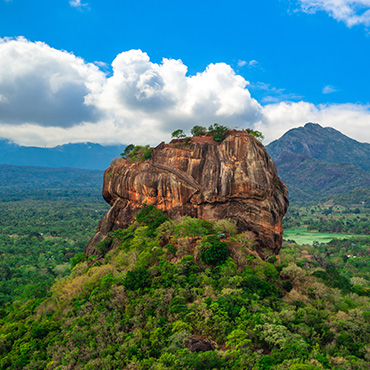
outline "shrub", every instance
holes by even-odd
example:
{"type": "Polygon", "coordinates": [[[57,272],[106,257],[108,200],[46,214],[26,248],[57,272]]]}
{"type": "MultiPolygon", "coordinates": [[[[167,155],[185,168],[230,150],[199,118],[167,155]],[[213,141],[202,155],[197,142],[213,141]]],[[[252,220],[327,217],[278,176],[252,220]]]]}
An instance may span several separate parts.
{"type": "Polygon", "coordinates": [[[148,227],[146,234],[149,238],[155,236],[155,232],[158,227],[163,223],[169,220],[168,217],[163,214],[162,211],[156,208],[152,205],[151,205],[142,209],[136,216],[136,220],[140,223],[142,223],[148,227]]]}
{"type": "Polygon", "coordinates": [[[264,139],[264,135],[259,131],[248,128],[245,130],[256,138],[261,141],[264,139]]]}
{"type": "Polygon", "coordinates": [[[185,138],[186,136],[186,135],[182,129],[178,129],[173,132],[172,131],[171,137],[174,138],[180,139],[181,138],[185,138]]]}
{"type": "Polygon", "coordinates": [[[227,234],[231,236],[235,236],[237,233],[237,228],[236,224],[234,220],[226,219],[222,219],[224,220],[218,220],[215,224],[215,228],[218,233],[223,233],[227,234]]]}
{"type": "Polygon", "coordinates": [[[110,247],[112,243],[112,239],[111,238],[107,238],[103,240],[102,241],[97,243],[96,246],[99,252],[103,255],[105,255],[110,249],[110,247]]]}
{"type": "Polygon", "coordinates": [[[126,146],[123,152],[123,153],[120,154],[122,158],[127,158],[131,152],[132,152],[135,147],[135,145],[131,144],[130,144],[126,146]]]}
{"type": "Polygon", "coordinates": [[[87,260],[87,255],[84,253],[78,253],[80,254],[76,254],[73,258],[72,257],[70,261],[71,267],[72,270],[78,263],[83,262],[87,260]]]}
{"type": "Polygon", "coordinates": [[[150,148],[149,145],[143,146],[137,145],[139,146],[135,146],[127,155],[129,157],[131,162],[139,161],[143,161],[151,158],[151,156],[153,148],[150,148]]]}
{"type": "Polygon", "coordinates": [[[219,143],[222,142],[224,134],[228,129],[228,127],[221,125],[217,124],[219,123],[214,123],[216,124],[209,126],[208,131],[209,133],[213,135],[213,139],[217,142],[219,143]]]}
{"type": "Polygon", "coordinates": [[[171,237],[174,232],[175,228],[175,224],[171,220],[167,220],[169,221],[166,221],[159,226],[156,231],[157,235],[157,239],[161,242],[168,243],[171,237]]]}
{"type": "Polygon", "coordinates": [[[128,272],[125,279],[124,278],[123,284],[126,289],[133,291],[143,288],[149,287],[151,285],[152,277],[150,273],[148,272],[146,268],[140,267],[128,272]]]}
{"type": "Polygon", "coordinates": [[[190,237],[205,236],[214,233],[215,231],[211,222],[204,220],[189,217],[185,217],[183,221],[177,225],[173,233],[182,237],[190,237]]]}
{"type": "Polygon", "coordinates": [[[153,148],[150,148],[146,150],[143,155],[144,160],[150,159],[152,155],[153,148]]]}
{"type": "Polygon", "coordinates": [[[202,126],[197,125],[195,126],[191,129],[191,134],[194,136],[203,136],[207,133],[207,129],[206,128],[202,126]]]}
{"type": "Polygon", "coordinates": [[[201,252],[201,259],[207,264],[213,266],[222,265],[226,260],[228,256],[228,251],[226,242],[221,242],[217,236],[212,235],[207,237],[207,239],[202,243],[201,252]]]}

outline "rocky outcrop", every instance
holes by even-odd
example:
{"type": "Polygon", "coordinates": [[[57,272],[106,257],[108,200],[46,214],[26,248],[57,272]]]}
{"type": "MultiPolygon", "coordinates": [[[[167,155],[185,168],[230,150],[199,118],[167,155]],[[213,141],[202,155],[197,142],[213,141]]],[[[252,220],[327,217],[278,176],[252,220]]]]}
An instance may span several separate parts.
{"type": "Polygon", "coordinates": [[[258,252],[262,255],[268,250],[278,254],[282,241],[282,219],[288,207],[288,193],[286,187],[277,176],[276,167],[262,144],[246,131],[231,130],[226,133],[223,141],[218,145],[211,136],[193,137],[188,144],[184,139],[174,140],[168,144],[162,143],[153,150],[151,159],[132,163],[127,159],[120,159],[106,170],[104,176],[103,197],[112,206],[98,226],[97,232],[84,251],[89,255],[97,253],[95,245],[106,237],[109,232],[121,228],[125,228],[135,220],[135,215],[146,205],[155,205],[171,218],[187,215],[193,217],[210,220],[230,218],[235,220],[240,232],[246,231],[254,242],[258,252]]]}

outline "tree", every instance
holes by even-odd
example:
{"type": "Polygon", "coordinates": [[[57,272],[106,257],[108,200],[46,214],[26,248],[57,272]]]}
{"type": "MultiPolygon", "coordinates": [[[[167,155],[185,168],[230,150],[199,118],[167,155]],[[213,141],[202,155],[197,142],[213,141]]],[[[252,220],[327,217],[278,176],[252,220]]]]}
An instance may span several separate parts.
{"type": "Polygon", "coordinates": [[[124,158],[127,158],[130,152],[135,148],[134,144],[130,144],[126,146],[123,152],[124,153],[119,154],[124,158]]]}
{"type": "Polygon", "coordinates": [[[264,135],[259,131],[248,128],[245,130],[252,135],[257,139],[261,141],[264,139],[264,135]]]}
{"type": "Polygon", "coordinates": [[[178,129],[171,133],[172,138],[181,139],[181,138],[185,138],[186,136],[186,135],[182,129],[178,129]]]}
{"type": "Polygon", "coordinates": [[[204,136],[207,132],[207,131],[206,127],[200,126],[201,125],[198,125],[194,126],[191,130],[191,134],[194,136],[204,136]]]}
{"type": "Polygon", "coordinates": [[[213,135],[213,137],[215,141],[220,143],[223,139],[224,134],[228,129],[228,127],[221,125],[220,125],[217,123],[213,124],[215,125],[210,125],[208,129],[208,132],[213,135]]]}

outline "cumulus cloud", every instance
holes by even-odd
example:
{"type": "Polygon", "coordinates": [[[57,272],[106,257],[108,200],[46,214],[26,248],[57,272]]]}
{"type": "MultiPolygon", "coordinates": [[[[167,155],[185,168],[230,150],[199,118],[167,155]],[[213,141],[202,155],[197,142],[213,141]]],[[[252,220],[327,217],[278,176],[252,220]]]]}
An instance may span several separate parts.
{"type": "Polygon", "coordinates": [[[302,11],[309,13],[314,13],[318,11],[325,11],[330,16],[338,21],[343,22],[349,27],[357,25],[363,25],[367,27],[370,25],[370,0],[298,0],[302,11]]]}
{"type": "Polygon", "coordinates": [[[54,49],[41,42],[34,43],[20,38],[0,40],[0,137],[9,139],[21,145],[52,146],[65,143],[90,141],[105,144],[123,144],[132,143],[157,145],[160,141],[170,139],[170,133],[176,129],[181,128],[188,132],[196,124],[207,126],[216,122],[232,127],[261,129],[266,138],[265,143],[277,138],[291,128],[312,121],[336,128],[357,139],[370,141],[370,107],[354,104],[317,106],[306,102],[286,102],[293,97],[281,89],[274,88],[267,84],[256,84],[252,86],[225,63],[210,64],[203,72],[188,76],[188,70],[181,60],[163,59],[161,63],[153,63],[145,52],[132,50],[121,53],[113,60],[109,75],[102,72],[108,67],[101,63],[88,63],[68,52],[54,49]],[[264,101],[262,105],[250,96],[251,87],[267,90],[270,96],[278,96],[277,100],[264,101]]]}
{"type": "Polygon", "coordinates": [[[35,123],[41,126],[56,126],[69,127],[84,121],[96,121],[99,117],[97,109],[92,105],[88,104],[89,96],[98,92],[105,77],[103,73],[95,65],[87,63],[72,54],[54,49],[41,42],[32,43],[22,38],[16,39],[0,39],[0,120],[4,123],[19,125],[26,123],[35,123]]]}
{"type": "Polygon", "coordinates": [[[230,66],[224,63],[210,64],[205,71],[192,76],[187,76],[187,67],[179,60],[164,59],[160,64],[152,63],[147,54],[139,50],[132,50],[119,54],[112,63],[113,74],[108,78],[100,69],[98,65],[86,62],[70,53],[54,49],[43,43],[34,43],[21,38],[0,40],[0,136],[28,145],[53,145],[69,141],[81,141],[92,140],[102,143],[129,142],[154,144],[178,127],[188,130],[195,124],[211,124],[215,122],[243,126],[247,121],[251,124],[260,120],[261,108],[257,101],[252,98],[247,88],[248,82],[242,77],[236,74],[230,66]]]}
{"type": "Polygon", "coordinates": [[[265,144],[282,136],[286,131],[295,127],[301,126],[308,122],[316,122],[323,126],[328,126],[333,127],[347,135],[362,142],[370,142],[370,105],[350,104],[329,104],[315,105],[311,103],[300,101],[302,102],[281,102],[277,104],[271,104],[264,107],[263,112],[264,119],[256,125],[256,128],[262,131],[265,135],[266,140],[265,144]]]}

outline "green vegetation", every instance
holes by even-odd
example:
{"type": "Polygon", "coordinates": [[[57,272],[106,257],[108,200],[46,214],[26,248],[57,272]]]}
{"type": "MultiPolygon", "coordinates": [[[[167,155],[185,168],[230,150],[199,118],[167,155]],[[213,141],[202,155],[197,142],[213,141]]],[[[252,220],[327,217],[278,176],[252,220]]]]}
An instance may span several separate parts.
{"type": "Polygon", "coordinates": [[[264,139],[264,135],[259,131],[248,128],[247,127],[246,131],[255,137],[259,140],[262,141],[264,139]]]}
{"type": "Polygon", "coordinates": [[[207,131],[206,127],[201,126],[197,125],[195,126],[191,129],[191,132],[192,136],[204,136],[207,132],[207,131]]]}
{"type": "Polygon", "coordinates": [[[228,128],[227,126],[220,125],[217,123],[213,124],[215,125],[210,125],[208,129],[208,131],[212,136],[213,134],[213,139],[217,142],[222,142],[225,133],[227,132],[228,128]]]}
{"type": "Polygon", "coordinates": [[[102,198],[98,189],[75,189],[29,191],[13,193],[4,192],[0,193],[0,307],[16,299],[22,299],[41,298],[46,296],[55,279],[66,277],[70,274],[70,259],[73,265],[81,261],[78,256],[94,233],[97,224],[108,208],[102,198]]]}
{"type": "Polygon", "coordinates": [[[233,221],[224,220],[212,222],[187,217],[181,220],[169,220],[153,207],[147,207],[138,214],[137,221],[127,229],[116,231],[112,236],[119,245],[97,263],[78,253],[72,260],[73,270],[69,277],[56,281],[48,297],[13,302],[0,311],[0,369],[7,369],[199,369],[344,370],[367,369],[370,358],[370,266],[367,262],[370,247],[368,239],[360,238],[301,247],[295,243],[284,243],[279,262],[271,257],[267,263],[256,257],[245,234],[238,235],[233,221]],[[227,239],[220,239],[219,232],[226,232],[227,239]]]}
{"type": "MultiPolygon", "coordinates": [[[[285,230],[283,235],[285,240],[292,240],[299,244],[308,244],[312,245],[316,242],[325,243],[329,242],[334,239],[343,239],[348,238],[349,235],[344,233],[324,232],[314,232],[310,231],[305,227],[300,227],[298,228],[294,228],[285,230]]],[[[362,235],[353,235],[355,237],[362,235]]],[[[369,241],[370,243],[370,236],[369,241]]]]}
{"type": "Polygon", "coordinates": [[[121,153],[121,157],[124,158],[129,158],[131,162],[142,161],[152,158],[151,157],[153,149],[149,145],[143,146],[130,144],[130,145],[126,146],[126,147],[123,153],[121,153]]]}
{"type": "Polygon", "coordinates": [[[186,136],[186,135],[182,129],[178,129],[173,132],[172,131],[171,137],[174,138],[178,139],[185,138],[186,136]]]}
{"type": "MultiPolygon", "coordinates": [[[[203,136],[207,134],[212,135],[214,140],[219,143],[223,141],[224,135],[229,129],[227,126],[221,125],[217,123],[213,123],[215,124],[209,126],[208,131],[207,128],[199,125],[194,126],[191,130],[191,136],[203,136]]],[[[172,138],[181,139],[185,138],[187,144],[190,140],[182,129],[176,129],[172,134],[172,138]]],[[[246,131],[258,139],[262,141],[264,137],[262,133],[256,130],[251,129],[247,128],[246,131]]]]}
{"type": "Polygon", "coordinates": [[[121,152],[121,157],[123,158],[127,158],[132,151],[134,150],[135,146],[134,144],[130,144],[126,146],[123,152],[122,154],[121,152]]]}

